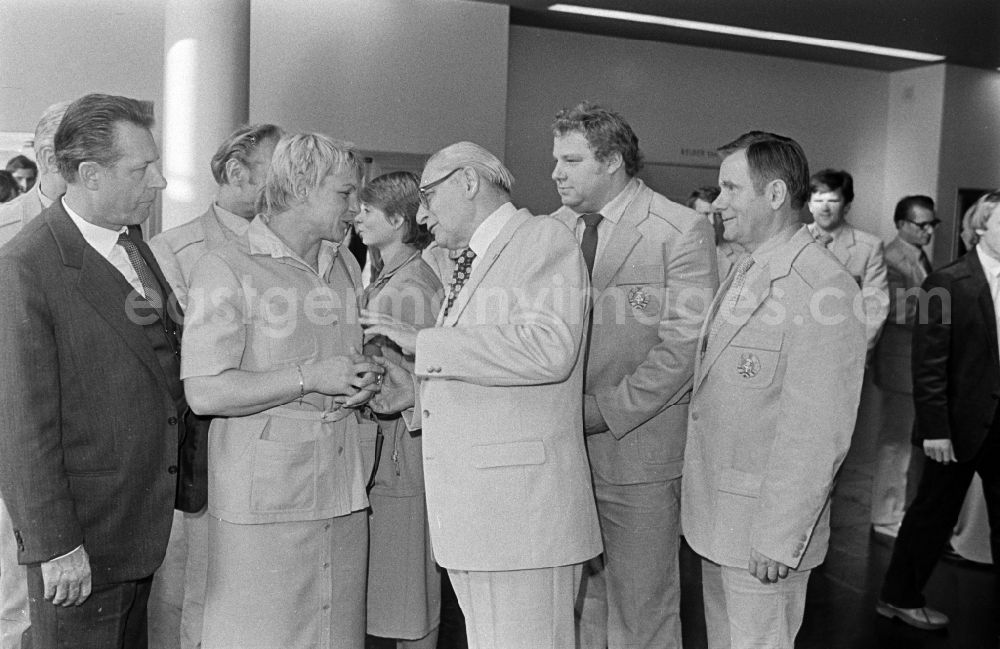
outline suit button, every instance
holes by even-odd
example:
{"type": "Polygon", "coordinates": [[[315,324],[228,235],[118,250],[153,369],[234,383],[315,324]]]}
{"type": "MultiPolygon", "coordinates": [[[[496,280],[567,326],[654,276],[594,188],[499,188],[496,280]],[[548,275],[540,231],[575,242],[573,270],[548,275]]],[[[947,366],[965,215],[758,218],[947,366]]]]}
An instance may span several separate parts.
{"type": "Polygon", "coordinates": [[[178,467],[174,465],[172,465],[168,467],[168,473],[173,475],[178,473],[178,467]]]}
{"type": "Polygon", "coordinates": [[[699,417],[698,413],[696,412],[692,412],[691,415],[691,420],[693,421],[697,421],[699,417]]]}
{"type": "Polygon", "coordinates": [[[430,417],[430,412],[426,409],[422,411],[422,416],[425,420],[426,419],[430,417]]]}
{"type": "Polygon", "coordinates": [[[178,420],[176,417],[172,416],[168,418],[168,424],[172,426],[177,424],[178,420]]]}

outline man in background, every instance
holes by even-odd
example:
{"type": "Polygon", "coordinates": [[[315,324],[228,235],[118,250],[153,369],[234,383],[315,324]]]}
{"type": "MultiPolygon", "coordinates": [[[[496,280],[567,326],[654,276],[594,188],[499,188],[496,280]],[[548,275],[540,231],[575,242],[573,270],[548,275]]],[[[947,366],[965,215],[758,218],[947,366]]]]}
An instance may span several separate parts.
{"type": "Polygon", "coordinates": [[[554,181],[564,207],[552,215],[576,234],[593,281],[593,312],[584,349],[586,374],[583,390],[583,425],[604,545],[604,556],[586,564],[577,609],[581,648],[681,647],[679,556],[680,484],[697,335],[707,307],[718,284],[712,227],[707,219],[651,190],[636,176],[642,166],[637,136],[619,113],[584,103],[559,113],[553,126],[554,181]]]}
{"type": "MultiPolygon", "coordinates": [[[[197,261],[206,253],[245,233],[254,216],[257,196],[263,184],[275,146],[282,133],[280,128],[271,124],[240,126],[227,137],[212,157],[210,167],[218,188],[215,199],[202,216],[155,236],[149,244],[182,308],[186,308],[191,272],[197,261]]],[[[211,418],[189,414],[180,448],[177,509],[183,513],[182,530],[170,537],[187,550],[183,574],[183,602],[181,612],[180,645],[182,649],[195,649],[200,646],[207,572],[207,436],[211,418]]]]}
{"type": "Polygon", "coordinates": [[[911,369],[911,339],[918,311],[918,296],[920,287],[932,269],[924,248],[930,244],[934,230],[940,222],[935,215],[934,201],[926,195],[906,196],[897,203],[893,216],[898,235],[885,248],[889,302],[888,316],[874,355],[874,381],[881,393],[881,412],[876,465],[872,499],[872,523],[875,533],[892,538],[896,537],[922,462],[921,456],[912,454],[911,438],[914,424],[913,387],[911,369]]]}
{"type": "MultiPolygon", "coordinates": [[[[49,106],[43,113],[36,127],[33,146],[40,169],[40,175],[30,190],[8,203],[0,205],[0,246],[6,243],[32,219],[48,207],[65,192],[66,184],[59,172],[56,161],[53,142],[56,131],[70,102],[64,101],[49,106]]],[[[25,568],[17,563],[16,545],[13,541],[13,525],[6,507],[0,497],[0,647],[7,649],[20,649],[22,633],[29,627],[27,580],[25,568]]]]}
{"type": "Polygon", "coordinates": [[[8,241],[33,218],[59,198],[65,191],[66,186],[57,166],[54,153],[53,140],[57,129],[70,102],[64,101],[49,106],[43,113],[36,127],[33,146],[38,166],[39,175],[32,188],[10,202],[0,205],[0,247],[8,241]]]}

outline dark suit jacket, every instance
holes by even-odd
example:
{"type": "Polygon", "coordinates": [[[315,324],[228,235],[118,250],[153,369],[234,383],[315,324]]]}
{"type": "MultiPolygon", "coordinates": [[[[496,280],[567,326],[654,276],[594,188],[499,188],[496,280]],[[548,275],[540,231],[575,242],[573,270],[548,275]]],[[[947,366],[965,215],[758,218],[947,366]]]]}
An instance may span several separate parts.
{"type": "Polygon", "coordinates": [[[994,306],[988,283],[977,252],[973,250],[952,264],[930,274],[923,284],[924,291],[934,292],[927,297],[927,318],[917,317],[912,342],[912,364],[916,419],[914,442],[920,444],[926,439],[951,439],[956,457],[960,461],[969,460],[976,454],[994,421],[1000,396],[1000,367],[994,306]]]}
{"type": "MultiPolygon", "coordinates": [[[[134,580],[152,574],[162,561],[170,530],[175,491],[179,409],[184,407],[178,376],[166,373],[143,326],[127,318],[125,305],[131,286],[107,260],[89,246],[58,201],[34,220],[0,251],[0,488],[14,523],[21,564],[43,563],[83,544],[90,557],[94,583],[134,580]]],[[[140,250],[162,286],[168,286],[146,244],[139,242],[140,250]]]]}

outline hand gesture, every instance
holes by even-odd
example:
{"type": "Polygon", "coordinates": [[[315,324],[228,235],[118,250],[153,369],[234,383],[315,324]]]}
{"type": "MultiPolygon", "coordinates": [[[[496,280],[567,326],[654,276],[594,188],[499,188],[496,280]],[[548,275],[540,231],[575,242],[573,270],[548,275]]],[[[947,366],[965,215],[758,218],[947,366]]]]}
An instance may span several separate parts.
{"type": "Polygon", "coordinates": [[[44,587],[44,598],[51,601],[53,605],[60,605],[64,607],[77,606],[83,603],[90,595],[92,586],[91,569],[88,555],[82,545],[65,556],[41,563],[41,569],[44,587]]]}
{"type": "Polygon", "coordinates": [[[350,356],[338,356],[302,366],[306,392],[317,392],[329,395],[354,395],[357,391],[372,388],[379,382],[383,370],[381,366],[356,353],[350,356]]]}
{"type": "Polygon", "coordinates": [[[398,364],[384,357],[377,357],[372,359],[384,368],[384,379],[382,383],[380,392],[372,397],[369,404],[373,411],[380,414],[394,414],[413,407],[415,399],[412,372],[412,365],[402,360],[402,364],[398,364]]]}
{"type": "Polygon", "coordinates": [[[418,327],[399,321],[391,316],[368,310],[362,310],[359,321],[362,325],[368,327],[365,331],[366,337],[383,335],[398,345],[403,354],[412,356],[415,352],[418,327]]]}

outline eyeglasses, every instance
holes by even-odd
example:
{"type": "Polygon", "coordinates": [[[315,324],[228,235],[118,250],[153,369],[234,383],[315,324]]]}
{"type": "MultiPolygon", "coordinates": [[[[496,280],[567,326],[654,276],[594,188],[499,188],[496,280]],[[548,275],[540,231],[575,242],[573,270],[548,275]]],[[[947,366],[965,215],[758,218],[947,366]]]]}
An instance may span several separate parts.
{"type": "Polygon", "coordinates": [[[928,229],[933,230],[938,227],[942,222],[938,219],[934,219],[930,221],[918,222],[908,218],[905,219],[905,221],[921,229],[928,229]]]}
{"type": "Polygon", "coordinates": [[[464,167],[457,167],[442,177],[418,188],[418,191],[421,205],[426,209],[429,209],[429,203],[431,195],[431,190],[444,182],[464,167]]]}

